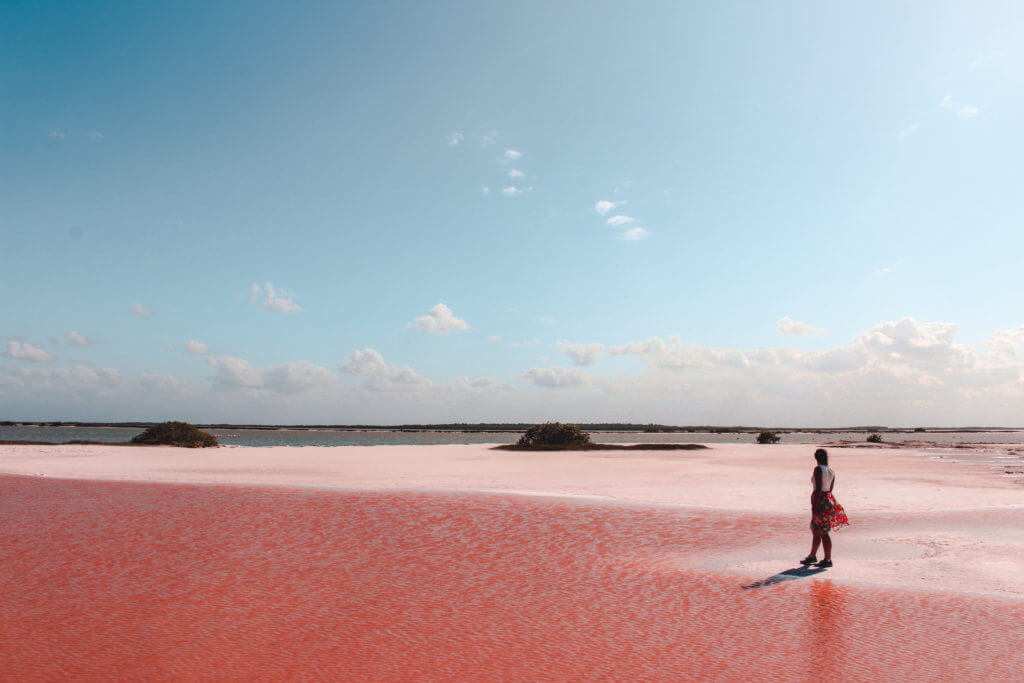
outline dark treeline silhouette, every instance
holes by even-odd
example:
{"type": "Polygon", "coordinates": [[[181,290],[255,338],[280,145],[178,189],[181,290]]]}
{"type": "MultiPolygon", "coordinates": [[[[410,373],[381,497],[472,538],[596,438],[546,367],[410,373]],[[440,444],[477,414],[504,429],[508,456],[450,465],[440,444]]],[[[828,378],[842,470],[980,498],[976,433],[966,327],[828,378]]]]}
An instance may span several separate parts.
{"type": "MultiPolygon", "coordinates": [[[[784,427],[768,425],[751,426],[745,425],[728,426],[716,425],[669,425],[653,423],[574,423],[582,429],[590,431],[616,431],[658,433],[698,432],[709,433],[757,433],[768,430],[778,433],[892,432],[934,432],[938,433],[984,431],[1015,431],[1020,428],[1004,427],[890,427],[875,425],[860,425],[841,427],[784,427]]],[[[277,430],[282,429],[309,430],[313,429],[344,430],[431,431],[486,432],[522,432],[537,424],[532,422],[511,423],[459,423],[389,424],[245,424],[223,423],[195,423],[199,427],[205,429],[277,430]]],[[[0,426],[104,427],[116,427],[146,429],[161,421],[100,422],[74,421],[19,421],[5,420],[0,422],[0,426]]]]}

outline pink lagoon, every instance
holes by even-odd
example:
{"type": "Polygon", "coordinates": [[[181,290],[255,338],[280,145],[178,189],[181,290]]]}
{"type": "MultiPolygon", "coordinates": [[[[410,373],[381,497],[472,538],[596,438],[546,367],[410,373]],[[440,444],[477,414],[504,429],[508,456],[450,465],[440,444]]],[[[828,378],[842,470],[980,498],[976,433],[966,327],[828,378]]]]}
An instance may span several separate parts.
{"type": "Polygon", "coordinates": [[[759,447],[718,443],[704,452],[505,452],[478,445],[345,448],[226,448],[202,450],[63,445],[0,447],[0,577],[4,589],[0,669],[14,679],[180,678],[516,679],[718,679],[813,680],[824,678],[889,680],[1006,679],[1024,667],[1016,637],[1024,611],[1024,578],[1018,481],[977,462],[957,462],[925,449],[833,449],[845,475],[844,501],[858,525],[835,534],[838,562],[831,570],[801,574],[793,569],[805,546],[804,486],[790,485],[806,459],[807,446],[759,447]],[[830,652],[830,673],[823,675],[817,653],[830,652]],[[746,484],[734,478],[740,470],[755,473],[746,484]]]}

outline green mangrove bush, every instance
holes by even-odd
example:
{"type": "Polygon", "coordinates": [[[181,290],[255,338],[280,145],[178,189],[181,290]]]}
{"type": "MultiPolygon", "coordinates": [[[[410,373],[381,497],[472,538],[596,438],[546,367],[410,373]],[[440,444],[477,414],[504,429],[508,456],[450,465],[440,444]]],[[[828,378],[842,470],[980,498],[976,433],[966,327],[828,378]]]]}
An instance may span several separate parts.
{"type": "Polygon", "coordinates": [[[575,425],[556,422],[549,422],[531,427],[523,434],[516,445],[522,447],[584,447],[590,445],[590,436],[575,425]]]}
{"type": "Polygon", "coordinates": [[[168,445],[192,448],[215,447],[219,445],[217,439],[210,434],[201,430],[189,423],[177,421],[168,421],[150,427],[132,439],[132,443],[148,445],[168,445]]]}

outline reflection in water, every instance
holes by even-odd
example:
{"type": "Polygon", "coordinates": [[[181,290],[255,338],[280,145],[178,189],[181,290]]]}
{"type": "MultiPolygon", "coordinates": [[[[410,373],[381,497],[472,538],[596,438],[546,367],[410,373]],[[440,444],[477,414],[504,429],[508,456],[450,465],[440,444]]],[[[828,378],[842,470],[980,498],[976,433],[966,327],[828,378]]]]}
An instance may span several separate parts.
{"type": "Polygon", "coordinates": [[[844,640],[844,625],[845,613],[844,606],[846,598],[844,589],[827,580],[819,580],[812,584],[810,590],[811,596],[809,617],[810,651],[816,653],[818,661],[813,663],[814,669],[810,672],[811,676],[828,674],[843,678],[846,650],[844,640]]]}
{"type": "Polygon", "coordinates": [[[787,680],[826,670],[845,679],[938,679],[955,672],[963,678],[1010,678],[1024,670],[1024,656],[1014,637],[1024,613],[1021,602],[888,590],[837,587],[819,577],[742,591],[735,577],[698,571],[686,558],[707,558],[790,532],[795,521],[788,517],[735,518],[723,513],[506,495],[399,492],[362,492],[95,482],[0,476],[0,672],[6,678],[139,678],[154,679],[318,677],[347,679],[744,679],[787,680]]]}

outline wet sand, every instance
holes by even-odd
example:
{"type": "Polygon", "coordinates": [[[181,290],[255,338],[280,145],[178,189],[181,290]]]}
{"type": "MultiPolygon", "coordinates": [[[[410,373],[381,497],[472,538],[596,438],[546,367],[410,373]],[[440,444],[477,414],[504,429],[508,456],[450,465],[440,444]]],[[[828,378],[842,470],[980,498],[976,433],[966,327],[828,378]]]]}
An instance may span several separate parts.
{"type": "Polygon", "coordinates": [[[0,669],[15,677],[280,677],[297,674],[355,678],[658,678],[702,677],[804,680],[822,677],[889,679],[1007,678],[1024,667],[1015,636],[1024,613],[1024,509],[1020,481],[983,458],[957,463],[920,450],[840,449],[833,451],[838,494],[854,524],[836,534],[837,567],[823,572],[794,572],[795,560],[807,552],[808,447],[729,446],[706,451],[659,453],[508,453],[475,446],[204,450],[5,446],[0,452],[0,488],[0,669]]]}

